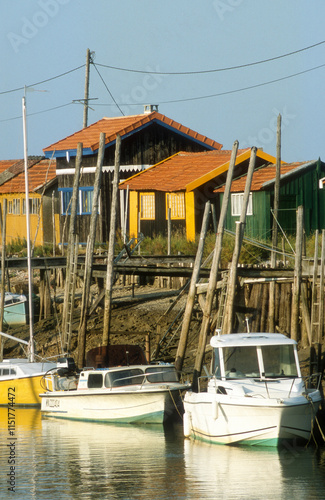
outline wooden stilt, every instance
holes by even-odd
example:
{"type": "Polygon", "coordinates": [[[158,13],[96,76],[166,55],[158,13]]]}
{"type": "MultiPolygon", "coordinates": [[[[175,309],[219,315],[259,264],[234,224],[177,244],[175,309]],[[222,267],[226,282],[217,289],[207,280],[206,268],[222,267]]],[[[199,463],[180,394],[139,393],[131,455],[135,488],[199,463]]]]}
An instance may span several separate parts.
{"type": "Polygon", "coordinates": [[[205,350],[207,337],[209,328],[212,305],[215,293],[220,261],[224,229],[224,225],[226,217],[230,195],[230,190],[235,166],[238,147],[238,141],[235,141],[232,151],[227,177],[224,195],[221,210],[218,226],[215,245],[211,267],[204,312],[200,331],[199,340],[193,375],[193,390],[197,390],[198,386],[198,377],[200,376],[205,350]]]}

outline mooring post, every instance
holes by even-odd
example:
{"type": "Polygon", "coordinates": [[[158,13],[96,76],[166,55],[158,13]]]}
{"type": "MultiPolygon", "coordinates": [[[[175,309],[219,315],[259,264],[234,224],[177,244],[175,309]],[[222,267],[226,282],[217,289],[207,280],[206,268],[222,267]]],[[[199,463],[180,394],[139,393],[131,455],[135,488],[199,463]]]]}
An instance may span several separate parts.
{"type": "Polygon", "coordinates": [[[190,325],[196,293],[196,285],[198,281],[201,265],[205,241],[209,220],[209,216],[211,205],[210,201],[206,202],[205,207],[201,229],[200,237],[192,274],[184,315],[181,332],[176,355],[175,366],[178,371],[182,369],[190,325]]]}
{"type": "Polygon", "coordinates": [[[293,287],[292,299],[291,320],[291,339],[298,341],[299,337],[299,313],[300,291],[301,280],[302,270],[302,255],[303,233],[303,216],[304,214],[302,206],[299,206],[297,212],[297,222],[296,237],[295,260],[294,276],[293,287]]]}
{"type": "MultiPolygon", "coordinates": [[[[271,263],[271,267],[272,269],[276,267],[276,251],[278,239],[278,220],[279,198],[280,188],[281,166],[281,116],[279,113],[277,121],[277,145],[276,168],[276,173],[274,189],[274,198],[273,217],[272,240],[271,263]]],[[[270,332],[275,332],[275,292],[276,282],[271,280],[269,287],[270,287],[269,294],[269,325],[268,327],[270,332]]]]}
{"type": "Polygon", "coordinates": [[[101,184],[102,169],[105,149],[105,133],[100,133],[99,146],[96,171],[95,176],[92,206],[89,234],[87,241],[87,245],[84,270],[84,278],[82,299],[79,329],[78,340],[78,357],[77,364],[80,369],[84,366],[85,351],[86,343],[86,334],[89,311],[89,298],[92,274],[93,258],[96,233],[96,224],[98,216],[99,206],[99,196],[101,184]]]}
{"type": "Polygon", "coordinates": [[[117,135],[116,139],[115,154],[115,162],[111,210],[110,226],[109,243],[107,261],[107,270],[105,296],[104,315],[103,335],[102,344],[106,347],[109,343],[110,324],[111,316],[111,310],[112,292],[114,272],[114,253],[115,247],[116,227],[118,192],[120,162],[121,140],[121,136],[117,135]]]}
{"type": "Polygon", "coordinates": [[[247,209],[248,208],[252,179],[255,167],[257,147],[253,147],[251,150],[251,155],[247,175],[240,218],[236,226],[235,246],[234,247],[233,256],[228,279],[228,287],[225,308],[225,315],[222,327],[223,334],[228,334],[232,332],[234,309],[234,304],[236,291],[237,269],[244,233],[247,209]]]}
{"type": "Polygon", "coordinates": [[[199,337],[198,347],[193,375],[193,382],[192,386],[194,391],[197,391],[198,387],[198,379],[201,372],[205,350],[207,337],[209,329],[211,312],[217,281],[222,247],[222,243],[224,228],[230,196],[230,190],[235,166],[238,147],[238,141],[235,141],[233,145],[231,157],[228,170],[224,194],[219,221],[210,273],[202,322],[199,337]]]}

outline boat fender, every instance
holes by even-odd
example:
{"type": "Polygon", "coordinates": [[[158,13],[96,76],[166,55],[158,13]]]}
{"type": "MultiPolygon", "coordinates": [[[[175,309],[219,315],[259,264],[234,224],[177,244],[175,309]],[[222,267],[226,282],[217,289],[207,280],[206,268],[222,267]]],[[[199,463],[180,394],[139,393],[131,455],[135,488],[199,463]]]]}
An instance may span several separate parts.
{"type": "Polygon", "coordinates": [[[185,412],[183,416],[183,429],[184,437],[190,437],[191,433],[191,421],[190,414],[186,412],[185,412]]]}
{"type": "Polygon", "coordinates": [[[211,404],[212,404],[212,417],[215,421],[218,417],[218,401],[214,400],[211,404]]]}

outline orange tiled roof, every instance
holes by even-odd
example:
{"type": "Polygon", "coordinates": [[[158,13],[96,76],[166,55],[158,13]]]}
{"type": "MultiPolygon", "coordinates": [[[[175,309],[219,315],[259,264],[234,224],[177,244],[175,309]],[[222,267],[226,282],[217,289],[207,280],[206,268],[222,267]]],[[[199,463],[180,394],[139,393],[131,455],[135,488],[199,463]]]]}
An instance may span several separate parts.
{"type": "MultiPolygon", "coordinates": [[[[32,160],[33,164],[28,170],[29,192],[35,191],[56,178],[56,161],[54,160],[43,159],[36,162],[32,160]]],[[[0,194],[21,193],[25,192],[25,180],[24,169],[19,174],[13,177],[6,182],[0,185],[0,194]]],[[[15,160],[10,163],[9,161],[0,161],[0,176],[3,172],[7,162],[7,168],[11,167],[13,164],[24,163],[23,160],[15,160]]]]}
{"type": "MultiPolygon", "coordinates": [[[[251,191],[258,191],[264,188],[266,183],[275,181],[276,171],[276,164],[270,164],[270,165],[260,168],[254,171],[252,179],[251,187],[251,191]]],[[[281,177],[282,177],[290,172],[292,172],[298,168],[304,166],[308,166],[315,162],[297,162],[293,163],[281,163],[281,177]]],[[[231,188],[231,192],[244,192],[246,183],[247,175],[243,175],[243,176],[237,179],[233,180],[231,188]]],[[[221,187],[216,189],[214,192],[224,192],[225,185],[221,187]]]]}
{"type": "MultiPolygon", "coordinates": [[[[126,189],[128,185],[130,190],[138,190],[173,191],[185,190],[190,191],[214,178],[228,170],[231,155],[231,151],[227,150],[221,150],[196,153],[180,152],[136,175],[120,183],[120,189],[126,189]]],[[[250,148],[237,151],[236,165],[250,158],[250,148]]],[[[267,162],[274,161],[274,158],[258,149],[257,155],[267,162]]]]}
{"type": "Polygon", "coordinates": [[[43,149],[45,155],[47,156],[54,151],[57,152],[76,151],[78,142],[82,142],[84,152],[88,150],[89,154],[99,149],[99,137],[101,132],[106,133],[105,143],[108,144],[114,141],[118,133],[122,138],[127,135],[144,126],[150,122],[157,121],[167,126],[184,135],[184,134],[212,149],[221,149],[222,145],[213,140],[206,137],[180,124],[158,112],[154,112],[130,116],[108,118],[104,118],[93,124],[43,149]]]}

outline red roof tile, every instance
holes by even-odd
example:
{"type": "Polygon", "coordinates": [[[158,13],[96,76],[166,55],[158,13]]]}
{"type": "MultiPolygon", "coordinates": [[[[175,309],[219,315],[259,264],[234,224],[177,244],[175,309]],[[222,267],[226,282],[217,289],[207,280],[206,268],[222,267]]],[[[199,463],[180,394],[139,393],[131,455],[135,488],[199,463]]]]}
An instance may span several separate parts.
{"type": "MultiPolygon", "coordinates": [[[[190,191],[227,171],[232,152],[228,150],[221,150],[219,151],[211,151],[196,153],[181,152],[120,183],[120,189],[126,189],[128,185],[130,190],[136,190],[173,191],[185,190],[190,191]]],[[[246,160],[250,157],[250,148],[243,150],[238,150],[236,164],[246,160]]],[[[257,155],[267,162],[274,161],[274,158],[258,150],[257,155]]]]}
{"type": "MultiPolygon", "coordinates": [[[[54,160],[43,159],[36,162],[32,160],[33,164],[28,170],[29,192],[35,191],[56,178],[56,161],[54,160]]],[[[23,170],[22,172],[8,180],[8,181],[0,185],[0,194],[21,193],[25,192],[25,175],[23,170]]],[[[0,161],[0,175],[4,172],[3,168],[6,162],[0,161]]],[[[24,160],[16,160],[6,167],[8,168],[14,164],[19,163],[24,160]]]]}
{"type": "Polygon", "coordinates": [[[76,150],[79,142],[83,144],[84,149],[88,148],[92,151],[96,151],[99,146],[99,138],[101,131],[106,134],[105,143],[108,144],[115,140],[118,133],[122,137],[134,131],[152,121],[156,121],[161,122],[165,125],[202,143],[213,149],[221,149],[222,145],[213,140],[194,131],[155,111],[154,112],[138,115],[108,118],[105,118],[43,149],[45,154],[54,151],[61,151],[76,150]]]}
{"type": "MultiPolygon", "coordinates": [[[[251,191],[258,191],[264,188],[266,183],[270,181],[275,181],[276,171],[276,164],[270,164],[270,165],[260,168],[254,171],[252,179],[251,187],[251,191]]],[[[297,162],[293,163],[281,163],[281,177],[286,174],[295,170],[299,167],[310,164],[310,162],[297,162]]],[[[237,179],[233,180],[231,188],[231,192],[244,192],[246,183],[247,175],[243,175],[243,176],[237,179]]],[[[225,185],[221,187],[216,189],[214,192],[224,192],[225,185]]]]}

